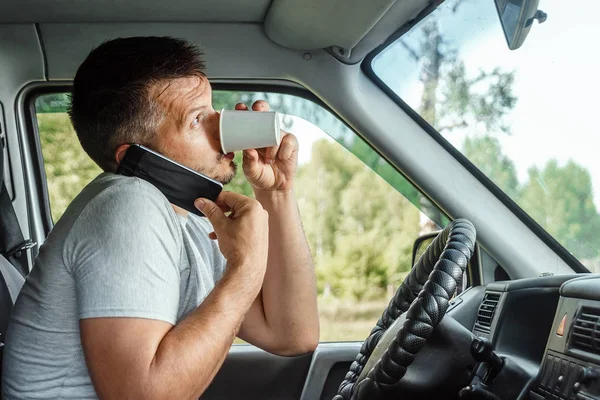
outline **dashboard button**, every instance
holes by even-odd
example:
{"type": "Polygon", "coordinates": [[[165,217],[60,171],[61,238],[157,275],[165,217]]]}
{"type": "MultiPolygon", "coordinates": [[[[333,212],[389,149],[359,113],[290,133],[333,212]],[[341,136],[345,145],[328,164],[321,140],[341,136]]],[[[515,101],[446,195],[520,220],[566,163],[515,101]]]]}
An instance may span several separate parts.
{"type": "Polygon", "coordinates": [[[553,361],[554,357],[550,355],[548,355],[545,362],[542,380],[541,385],[546,388],[550,385],[550,381],[552,373],[553,365],[554,367],[553,361]]]}

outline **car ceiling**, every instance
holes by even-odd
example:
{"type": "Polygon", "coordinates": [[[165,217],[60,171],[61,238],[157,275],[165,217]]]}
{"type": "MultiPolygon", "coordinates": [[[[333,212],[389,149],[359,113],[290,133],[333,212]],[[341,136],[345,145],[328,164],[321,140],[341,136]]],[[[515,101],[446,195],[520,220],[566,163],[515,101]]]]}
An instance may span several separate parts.
{"type": "Polygon", "coordinates": [[[160,22],[207,22],[264,24],[264,31],[271,40],[280,45],[294,50],[307,50],[333,48],[336,56],[344,62],[353,63],[362,60],[366,54],[382,43],[398,29],[417,17],[421,12],[439,5],[443,0],[285,0],[180,0],[158,1],[96,0],[92,1],[72,0],[3,0],[0,9],[0,23],[61,23],[160,22]]]}

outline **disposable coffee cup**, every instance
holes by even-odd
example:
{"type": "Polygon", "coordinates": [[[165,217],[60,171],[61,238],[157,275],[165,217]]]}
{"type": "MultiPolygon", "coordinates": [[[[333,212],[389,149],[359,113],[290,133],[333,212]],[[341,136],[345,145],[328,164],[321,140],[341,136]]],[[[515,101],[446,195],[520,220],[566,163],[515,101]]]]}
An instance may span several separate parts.
{"type": "Polygon", "coordinates": [[[224,154],[241,150],[262,148],[274,146],[278,146],[281,141],[281,136],[279,114],[274,111],[263,112],[234,110],[228,110],[222,109],[220,115],[220,137],[221,147],[224,154]]]}

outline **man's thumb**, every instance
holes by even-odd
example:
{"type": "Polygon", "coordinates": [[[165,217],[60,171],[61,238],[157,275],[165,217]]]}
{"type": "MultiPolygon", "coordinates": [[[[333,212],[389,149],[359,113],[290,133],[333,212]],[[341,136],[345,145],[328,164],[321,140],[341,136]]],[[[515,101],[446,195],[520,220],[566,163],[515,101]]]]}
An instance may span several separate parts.
{"type": "Polygon", "coordinates": [[[220,226],[223,222],[227,218],[219,206],[210,200],[203,198],[197,198],[194,203],[195,207],[203,213],[209,220],[213,226],[220,226]]]}

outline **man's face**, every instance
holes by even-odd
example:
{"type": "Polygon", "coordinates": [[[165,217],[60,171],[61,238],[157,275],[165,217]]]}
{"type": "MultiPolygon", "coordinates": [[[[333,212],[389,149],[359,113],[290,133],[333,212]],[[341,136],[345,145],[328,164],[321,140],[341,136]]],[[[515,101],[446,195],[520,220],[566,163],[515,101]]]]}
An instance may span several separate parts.
{"type": "Polygon", "coordinates": [[[175,79],[168,83],[159,83],[150,89],[150,94],[160,107],[164,115],[157,129],[157,136],[153,144],[156,150],[166,156],[196,171],[208,176],[225,184],[231,181],[235,174],[236,166],[233,161],[234,153],[222,154],[219,136],[219,120],[220,114],[212,108],[212,90],[210,84],[206,78],[194,77],[175,79]]]}

